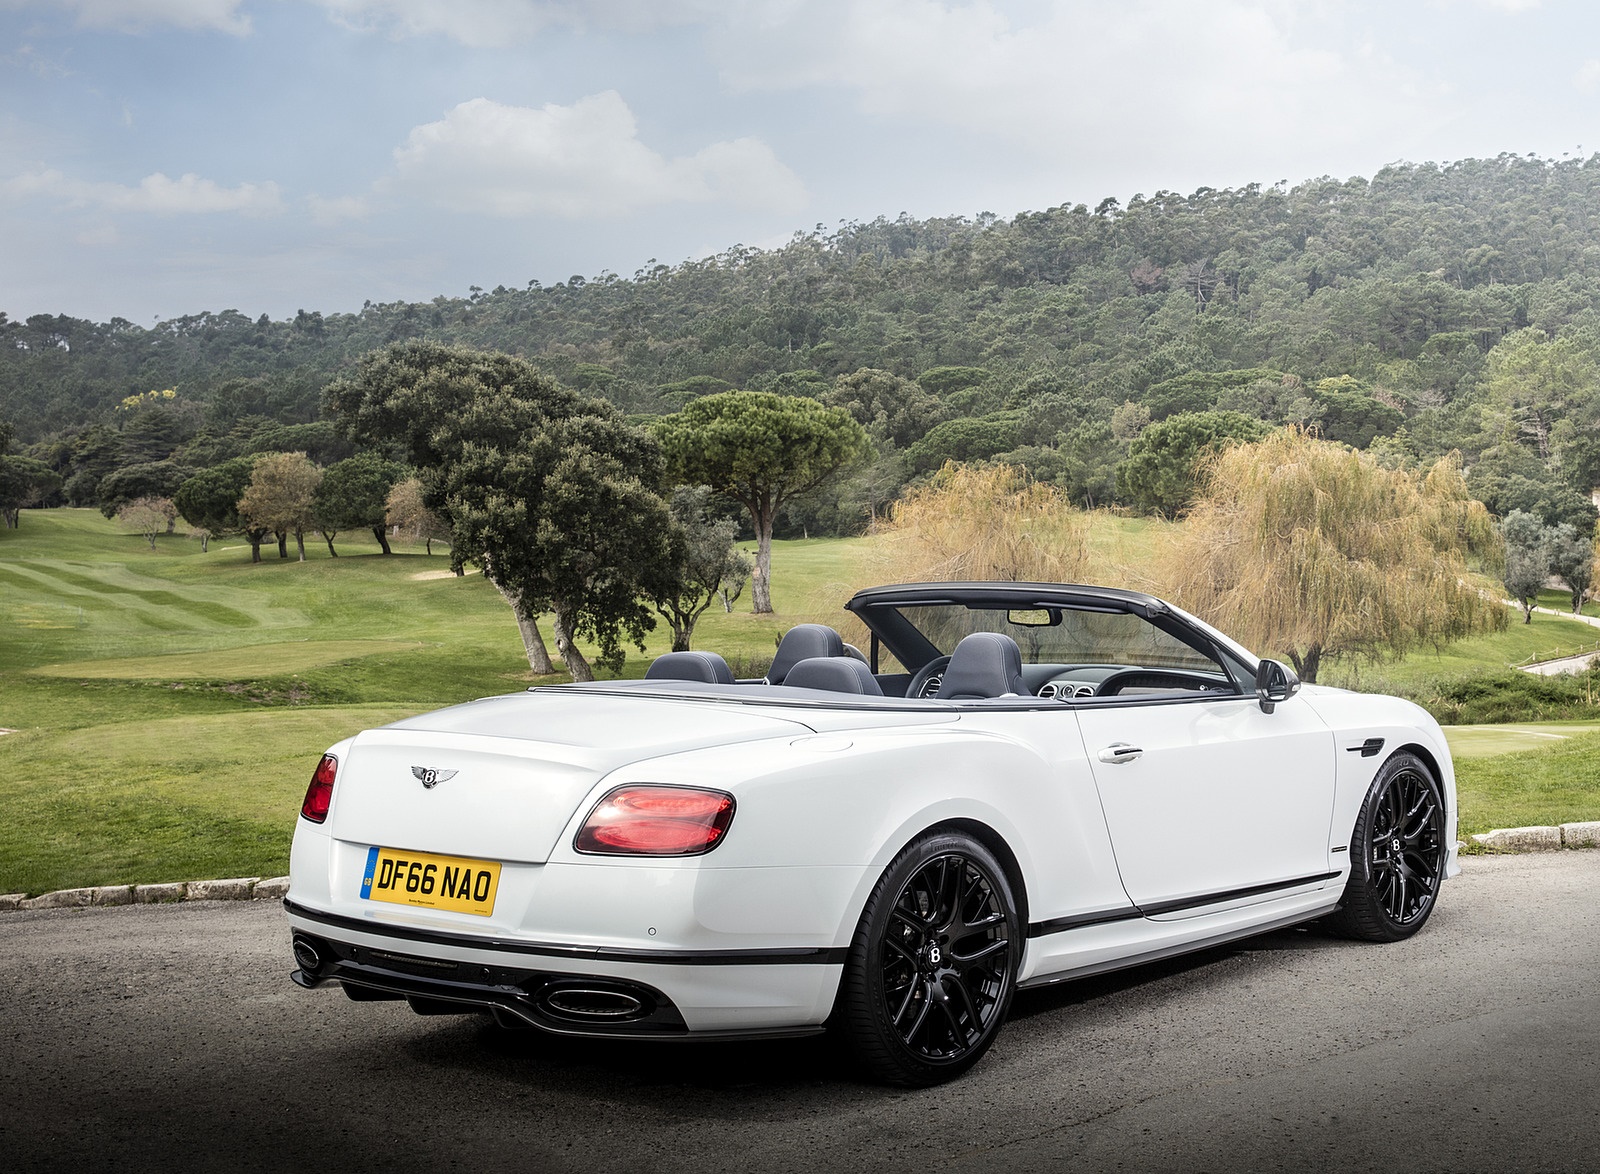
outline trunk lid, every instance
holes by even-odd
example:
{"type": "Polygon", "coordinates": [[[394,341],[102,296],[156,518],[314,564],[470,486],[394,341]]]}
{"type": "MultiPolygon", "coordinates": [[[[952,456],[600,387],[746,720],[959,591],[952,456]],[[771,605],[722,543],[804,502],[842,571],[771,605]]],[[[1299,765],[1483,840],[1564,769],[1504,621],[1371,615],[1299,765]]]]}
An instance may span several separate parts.
{"type": "Polygon", "coordinates": [[[331,832],[343,841],[452,855],[534,863],[546,861],[560,834],[597,781],[624,763],[713,745],[811,733],[809,725],[742,707],[685,703],[667,699],[542,690],[460,705],[361,733],[353,740],[340,765],[331,820],[331,832]]]}

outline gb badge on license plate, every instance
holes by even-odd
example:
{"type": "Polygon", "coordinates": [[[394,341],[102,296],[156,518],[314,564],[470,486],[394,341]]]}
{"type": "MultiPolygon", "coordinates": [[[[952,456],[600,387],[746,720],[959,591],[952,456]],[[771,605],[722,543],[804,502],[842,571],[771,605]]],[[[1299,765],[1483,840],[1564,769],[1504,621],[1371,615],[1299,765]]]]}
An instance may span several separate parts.
{"type": "Polygon", "coordinates": [[[362,877],[360,895],[362,899],[486,916],[492,915],[501,866],[498,862],[406,851],[374,846],[369,849],[362,877]]]}

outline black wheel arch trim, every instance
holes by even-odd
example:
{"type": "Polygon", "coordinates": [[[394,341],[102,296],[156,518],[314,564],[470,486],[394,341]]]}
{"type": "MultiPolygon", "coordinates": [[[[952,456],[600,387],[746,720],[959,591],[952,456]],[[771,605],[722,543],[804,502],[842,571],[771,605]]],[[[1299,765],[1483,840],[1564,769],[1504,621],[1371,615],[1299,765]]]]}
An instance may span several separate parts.
{"type": "Polygon", "coordinates": [[[378,936],[439,945],[508,953],[598,961],[674,965],[842,965],[849,947],[785,947],[716,951],[661,950],[587,946],[577,944],[534,942],[408,927],[314,910],[286,897],[282,900],[285,912],[309,921],[378,936]]]}

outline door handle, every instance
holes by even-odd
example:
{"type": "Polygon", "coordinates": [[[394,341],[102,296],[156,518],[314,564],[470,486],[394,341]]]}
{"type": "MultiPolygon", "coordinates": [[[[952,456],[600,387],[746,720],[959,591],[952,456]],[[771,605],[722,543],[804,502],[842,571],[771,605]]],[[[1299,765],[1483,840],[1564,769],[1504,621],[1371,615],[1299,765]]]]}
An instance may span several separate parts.
{"type": "Polygon", "coordinates": [[[1138,758],[1144,753],[1143,749],[1127,743],[1117,742],[1099,750],[1097,756],[1101,762],[1111,764],[1123,764],[1138,758]]]}

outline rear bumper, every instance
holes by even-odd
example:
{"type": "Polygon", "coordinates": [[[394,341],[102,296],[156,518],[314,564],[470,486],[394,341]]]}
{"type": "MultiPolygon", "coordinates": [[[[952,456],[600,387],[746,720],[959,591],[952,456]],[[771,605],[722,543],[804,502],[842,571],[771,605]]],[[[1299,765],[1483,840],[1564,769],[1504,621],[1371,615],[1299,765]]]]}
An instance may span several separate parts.
{"type": "Polygon", "coordinates": [[[328,913],[286,898],[298,966],[291,978],[307,989],[339,983],[353,999],[406,998],[419,1010],[482,1009],[507,1026],[526,1026],[557,1034],[632,1039],[740,1039],[806,1035],[820,1031],[837,991],[845,949],[795,948],[703,952],[627,949],[449,933],[328,913]]]}

